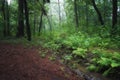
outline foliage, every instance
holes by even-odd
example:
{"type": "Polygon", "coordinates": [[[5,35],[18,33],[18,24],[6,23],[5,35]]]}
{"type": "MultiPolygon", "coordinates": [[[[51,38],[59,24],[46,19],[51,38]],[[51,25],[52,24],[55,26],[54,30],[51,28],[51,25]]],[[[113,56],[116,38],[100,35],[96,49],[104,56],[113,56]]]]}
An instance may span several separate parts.
{"type": "MultiPolygon", "coordinates": [[[[44,45],[46,46],[44,47],[48,47],[52,49],[57,51],[58,50],[62,48],[68,48],[66,49],[71,50],[72,47],[72,53],[69,53],[63,57],[64,59],[67,63],[72,60],[76,60],[77,62],[81,60],[82,62],[81,58],[82,59],[86,60],[85,59],[89,58],[88,53],[90,53],[94,56],[89,56],[92,57],[88,62],[90,63],[88,67],[89,70],[91,71],[102,72],[104,76],[105,75],[111,74],[115,73],[120,66],[120,58],[119,60],[120,54],[117,52],[110,51],[108,50],[107,52],[107,49],[112,49],[110,48],[117,49],[118,46],[111,41],[110,38],[102,38],[97,35],[88,36],[90,35],[86,34],[83,34],[85,33],[78,31],[80,32],[73,32],[75,31],[67,32],[70,30],[67,30],[63,32],[62,31],[60,32],[61,31],[56,32],[54,31],[51,35],[53,36],[48,35],[44,36],[44,37],[42,35],[42,39],[45,37],[45,41],[46,40],[44,45]]],[[[48,32],[47,34],[49,34],[48,32]]]]}
{"type": "Polygon", "coordinates": [[[44,47],[50,48],[54,50],[56,50],[60,48],[60,45],[55,43],[56,42],[50,41],[52,42],[49,42],[45,44],[44,43],[44,47]]]}
{"type": "Polygon", "coordinates": [[[120,59],[117,57],[120,57],[120,53],[116,52],[112,53],[111,52],[107,52],[101,49],[97,49],[99,50],[93,50],[92,52],[95,56],[91,61],[91,63],[89,67],[88,68],[89,70],[102,71],[104,76],[105,76],[111,73],[114,74],[112,73],[116,73],[117,70],[120,66],[120,59]]]}
{"type": "Polygon", "coordinates": [[[79,57],[85,58],[87,49],[77,48],[77,50],[74,50],[73,53],[74,57],[80,56],[79,57]]]}
{"type": "Polygon", "coordinates": [[[69,61],[72,60],[72,55],[65,55],[64,57],[64,61],[65,60],[69,61]]]}
{"type": "Polygon", "coordinates": [[[56,59],[55,55],[53,55],[49,57],[49,60],[53,61],[57,60],[56,59]]]}
{"type": "MultiPolygon", "coordinates": [[[[26,45],[38,45],[36,46],[41,45],[41,46],[49,48],[55,51],[65,50],[69,50],[67,54],[65,54],[65,51],[61,51],[64,53],[58,55],[60,55],[64,56],[64,60],[69,61],[73,60],[80,61],[80,59],[84,60],[86,59],[90,65],[88,67],[89,70],[94,71],[102,72],[104,74],[102,75],[107,75],[111,73],[115,73],[119,69],[120,65],[120,54],[118,50],[119,50],[120,46],[120,29],[119,27],[120,23],[120,19],[118,19],[118,23],[114,26],[116,27],[115,31],[117,34],[113,37],[111,37],[112,23],[112,14],[111,16],[112,8],[112,4],[111,0],[94,0],[98,9],[99,10],[105,24],[104,25],[100,25],[100,21],[98,19],[98,14],[97,14],[91,1],[93,0],[76,0],[78,4],[74,4],[74,0],[67,0],[63,1],[64,6],[63,7],[61,3],[60,5],[60,11],[56,10],[56,12],[52,11],[53,8],[52,3],[46,4],[42,1],[36,0],[38,1],[31,0],[27,1],[28,5],[30,22],[32,32],[32,36],[33,40],[29,43],[26,39],[25,41],[26,35],[18,39],[15,38],[17,32],[18,20],[18,14],[20,14],[18,8],[18,4],[16,0],[12,0],[11,4],[7,7],[11,8],[9,9],[10,19],[10,30],[9,28],[11,35],[9,36],[14,36],[13,38],[11,37],[5,37],[3,32],[4,32],[5,27],[4,20],[2,5],[3,5],[1,1],[0,2],[0,12],[1,10],[0,19],[0,39],[4,39],[1,41],[18,44],[16,43],[22,43],[26,45]],[[75,25],[76,21],[76,16],[78,19],[78,26],[75,25]],[[75,14],[75,6],[77,7],[76,11],[78,15],[75,14]],[[58,22],[58,18],[59,16],[59,20],[58,22]],[[42,20],[41,18],[42,15],[42,20]]],[[[48,58],[51,60],[55,60],[55,56],[53,54],[52,56],[48,58]]],[[[46,55],[45,53],[41,53],[41,57],[45,57],[46,55]]],[[[118,2],[118,8],[120,7],[120,2],[118,2]]],[[[119,15],[120,17],[119,11],[118,9],[118,17],[119,15]]],[[[26,28],[26,25],[23,27],[26,28]]],[[[57,9],[57,5],[56,8],[54,9],[57,9]]]]}

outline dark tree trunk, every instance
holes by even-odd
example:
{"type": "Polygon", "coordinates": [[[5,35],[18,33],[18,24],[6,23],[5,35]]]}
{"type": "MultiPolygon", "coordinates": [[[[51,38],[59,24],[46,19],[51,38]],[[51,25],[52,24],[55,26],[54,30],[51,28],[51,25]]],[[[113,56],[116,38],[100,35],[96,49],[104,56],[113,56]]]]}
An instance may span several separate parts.
{"type": "MultiPolygon", "coordinates": [[[[82,20],[81,19],[81,5],[79,5],[77,6],[78,12],[78,20],[82,20]]],[[[78,0],[78,3],[81,3],[81,0],[78,0]]],[[[79,21],[79,25],[81,25],[80,21],[79,21]]]]}
{"type": "Polygon", "coordinates": [[[106,0],[104,0],[104,15],[103,13],[104,17],[103,15],[104,19],[104,23],[106,23],[106,0]]]}
{"type": "Polygon", "coordinates": [[[102,16],[100,12],[95,3],[95,0],[92,0],[92,3],[94,8],[97,13],[99,21],[100,21],[101,25],[104,25],[104,20],[103,22],[102,16]]]}
{"type": "Polygon", "coordinates": [[[79,27],[79,23],[78,20],[79,22],[78,17],[78,13],[77,4],[77,0],[74,0],[74,7],[75,15],[76,27],[79,27]]]}
{"type": "Polygon", "coordinates": [[[58,11],[59,15],[59,26],[61,26],[61,10],[60,5],[60,1],[58,0],[58,4],[59,12],[58,11]]]}
{"type": "Polygon", "coordinates": [[[9,8],[7,0],[6,3],[6,13],[7,25],[7,34],[9,37],[10,33],[10,21],[9,8]]]}
{"type": "Polygon", "coordinates": [[[42,13],[45,14],[43,15],[47,17],[50,28],[50,31],[52,31],[52,25],[50,21],[49,16],[48,16],[46,11],[43,7],[42,9],[42,13]]]}
{"type": "Polygon", "coordinates": [[[86,2],[86,12],[85,10],[86,14],[86,25],[87,27],[89,23],[88,20],[89,22],[88,17],[89,17],[88,14],[88,2],[86,2]]]}
{"type": "Polygon", "coordinates": [[[117,25],[116,27],[117,21],[117,0],[112,0],[113,7],[112,14],[112,23],[111,36],[115,36],[117,33],[117,25]]]}
{"type": "Polygon", "coordinates": [[[3,25],[4,23],[3,33],[6,38],[7,33],[6,35],[7,31],[6,33],[6,26],[7,28],[6,24],[6,20],[5,9],[5,0],[2,0],[2,6],[3,18],[3,23],[4,21],[3,25]]]}
{"type": "Polygon", "coordinates": [[[24,35],[24,17],[23,8],[24,4],[23,6],[24,1],[22,0],[18,0],[18,22],[17,35],[15,36],[19,37],[23,37],[24,35]]]}
{"type": "Polygon", "coordinates": [[[50,0],[43,0],[44,3],[50,3],[50,0]]]}
{"type": "Polygon", "coordinates": [[[42,26],[42,21],[43,13],[42,11],[40,18],[39,29],[39,33],[40,33],[42,26]]]}
{"type": "Polygon", "coordinates": [[[36,30],[36,14],[34,12],[34,24],[33,33],[35,36],[36,30]]]}
{"type": "Polygon", "coordinates": [[[24,0],[24,5],[25,13],[26,25],[27,38],[28,37],[27,39],[30,41],[31,41],[31,31],[29,21],[29,13],[28,9],[27,2],[28,1],[24,0]]]}
{"type": "Polygon", "coordinates": [[[9,25],[10,27],[9,22],[10,24],[9,19],[9,9],[8,2],[6,0],[2,0],[2,10],[3,16],[4,28],[3,33],[5,37],[10,35],[10,32],[9,25]]]}

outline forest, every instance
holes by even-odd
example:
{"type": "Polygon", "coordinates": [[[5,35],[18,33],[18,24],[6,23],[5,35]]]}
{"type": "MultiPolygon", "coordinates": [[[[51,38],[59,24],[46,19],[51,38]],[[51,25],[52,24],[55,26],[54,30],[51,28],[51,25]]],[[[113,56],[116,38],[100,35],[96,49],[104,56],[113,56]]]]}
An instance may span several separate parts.
{"type": "Polygon", "coordinates": [[[120,80],[120,0],[0,0],[0,80],[120,80]]]}

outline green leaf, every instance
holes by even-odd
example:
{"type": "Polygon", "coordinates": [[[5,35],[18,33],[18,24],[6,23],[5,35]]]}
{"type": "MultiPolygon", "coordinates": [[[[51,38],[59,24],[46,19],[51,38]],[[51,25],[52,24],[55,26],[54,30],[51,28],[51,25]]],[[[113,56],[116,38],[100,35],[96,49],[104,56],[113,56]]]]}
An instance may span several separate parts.
{"type": "Polygon", "coordinates": [[[71,55],[68,55],[64,56],[64,59],[67,60],[71,60],[72,58],[72,56],[71,55]]]}
{"type": "Polygon", "coordinates": [[[110,65],[110,64],[112,60],[108,58],[102,57],[101,58],[97,63],[99,63],[101,65],[106,66],[110,65]]]}
{"type": "Polygon", "coordinates": [[[87,49],[79,48],[76,49],[78,50],[74,50],[73,53],[74,55],[83,57],[84,58],[85,58],[87,49]]]}
{"type": "Polygon", "coordinates": [[[87,69],[91,71],[95,71],[96,70],[96,66],[92,64],[93,65],[90,65],[87,69]]]}
{"type": "Polygon", "coordinates": [[[120,65],[120,63],[118,63],[112,62],[111,65],[112,68],[117,67],[119,67],[120,65]]]}

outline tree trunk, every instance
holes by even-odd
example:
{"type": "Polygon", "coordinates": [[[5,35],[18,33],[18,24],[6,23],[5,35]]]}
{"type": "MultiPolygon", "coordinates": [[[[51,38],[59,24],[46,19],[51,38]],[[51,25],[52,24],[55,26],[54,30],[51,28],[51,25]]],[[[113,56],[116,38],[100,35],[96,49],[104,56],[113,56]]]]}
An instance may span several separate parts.
{"type": "Polygon", "coordinates": [[[59,27],[61,24],[61,12],[60,5],[60,1],[58,0],[58,1],[59,13],[58,11],[59,15],[59,27]]]}
{"type": "Polygon", "coordinates": [[[24,1],[22,0],[18,0],[18,13],[19,11],[18,16],[18,22],[17,35],[15,36],[19,37],[23,37],[24,35],[24,17],[23,8],[24,4],[23,6],[24,1]]]}
{"type": "Polygon", "coordinates": [[[115,36],[117,33],[117,25],[116,27],[117,21],[117,0],[112,0],[113,7],[112,12],[112,23],[111,36],[115,36]]]}
{"type": "Polygon", "coordinates": [[[5,9],[5,0],[3,0],[2,3],[2,7],[3,19],[3,25],[4,23],[3,33],[5,38],[7,34],[6,35],[7,31],[6,33],[6,26],[7,28],[6,24],[6,20],[5,9]]]}
{"type": "Polygon", "coordinates": [[[42,11],[40,18],[39,30],[39,34],[40,32],[42,27],[42,23],[43,13],[42,11]]]}
{"type": "Polygon", "coordinates": [[[33,33],[35,36],[36,30],[36,15],[34,11],[34,21],[33,25],[34,23],[33,33]]]}
{"type": "Polygon", "coordinates": [[[30,41],[31,41],[31,31],[29,21],[29,13],[28,9],[27,2],[28,1],[24,0],[24,5],[25,13],[26,25],[27,38],[28,37],[27,39],[30,41]]]}
{"type": "Polygon", "coordinates": [[[2,8],[3,18],[4,26],[3,33],[5,37],[10,35],[10,32],[9,25],[10,27],[9,22],[10,24],[9,19],[9,8],[7,0],[2,0],[2,8]]]}
{"type": "Polygon", "coordinates": [[[86,2],[86,12],[85,10],[86,14],[86,25],[87,27],[89,23],[87,22],[89,21],[88,18],[89,17],[88,14],[88,2],[86,2]]]}
{"type": "Polygon", "coordinates": [[[104,25],[104,20],[103,22],[102,16],[100,12],[95,3],[95,0],[92,0],[92,3],[94,8],[97,13],[99,21],[100,21],[101,25],[104,25]]]}
{"type": "Polygon", "coordinates": [[[78,18],[78,14],[77,10],[78,12],[77,5],[77,0],[74,0],[74,7],[75,15],[76,27],[79,27],[79,23],[78,20],[79,22],[78,18]]]}
{"type": "Polygon", "coordinates": [[[7,0],[6,3],[6,13],[7,25],[7,36],[11,35],[10,34],[10,21],[9,8],[7,0]]]}
{"type": "Polygon", "coordinates": [[[106,23],[106,0],[104,0],[104,15],[103,13],[104,17],[103,15],[104,19],[104,23],[106,23]]]}

